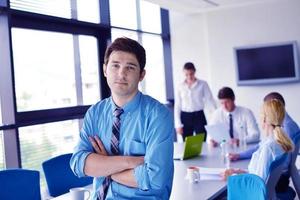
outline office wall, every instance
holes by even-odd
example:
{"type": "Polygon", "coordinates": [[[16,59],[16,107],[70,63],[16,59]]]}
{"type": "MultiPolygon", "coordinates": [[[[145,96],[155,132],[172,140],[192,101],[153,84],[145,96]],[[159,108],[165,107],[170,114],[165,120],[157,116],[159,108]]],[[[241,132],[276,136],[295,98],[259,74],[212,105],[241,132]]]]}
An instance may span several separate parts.
{"type": "Polygon", "coordinates": [[[287,103],[287,109],[291,116],[300,123],[300,110],[299,106],[300,98],[300,83],[273,85],[251,86],[237,86],[236,81],[233,51],[233,47],[248,45],[278,42],[296,40],[298,43],[298,55],[300,47],[300,19],[299,14],[300,0],[293,0],[277,1],[275,0],[248,6],[222,9],[208,12],[204,14],[185,14],[177,12],[170,12],[170,20],[173,61],[174,85],[183,80],[181,72],[182,65],[187,59],[196,63],[198,72],[197,76],[208,81],[215,97],[219,88],[226,85],[232,87],[236,94],[236,102],[237,104],[246,106],[253,110],[256,116],[259,117],[259,109],[263,98],[265,94],[271,91],[277,91],[283,94],[287,103]]]}

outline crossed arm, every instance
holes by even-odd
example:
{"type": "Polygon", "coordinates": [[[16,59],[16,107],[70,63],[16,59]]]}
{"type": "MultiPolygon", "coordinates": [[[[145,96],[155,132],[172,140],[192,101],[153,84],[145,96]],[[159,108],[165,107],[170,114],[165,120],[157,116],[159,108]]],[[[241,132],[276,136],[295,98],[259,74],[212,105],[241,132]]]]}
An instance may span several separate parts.
{"type": "Polygon", "coordinates": [[[137,187],[137,181],[135,180],[134,173],[133,169],[139,165],[143,164],[145,158],[141,156],[140,157],[132,156],[109,156],[106,151],[104,146],[98,136],[93,137],[88,137],[96,153],[92,153],[87,156],[85,163],[84,170],[85,174],[91,176],[95,177],[102,176],[109,176],[115,181],[121,184],[131,187],[137,187]]]}

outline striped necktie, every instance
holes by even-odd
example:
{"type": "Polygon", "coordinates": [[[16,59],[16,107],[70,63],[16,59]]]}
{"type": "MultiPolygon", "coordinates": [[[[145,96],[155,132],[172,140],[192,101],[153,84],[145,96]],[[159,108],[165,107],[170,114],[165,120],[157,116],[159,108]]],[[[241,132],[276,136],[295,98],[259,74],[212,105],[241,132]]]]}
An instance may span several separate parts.
{"type": "MultiPolygon", "coordinates": [[[[114,116],[112,129],[111,146],[111,151],[113,155],[119,155],[119,144],[120,128],[121,124],[120,121],[120,117],[124,110],[120,108],[116,108],[113,113],[114,116]]],[[[106,177],[103,182],[99,192],[98,200],[105,200],[108,189],[111,182],[111,178],[110,177],[106,177]]]]}

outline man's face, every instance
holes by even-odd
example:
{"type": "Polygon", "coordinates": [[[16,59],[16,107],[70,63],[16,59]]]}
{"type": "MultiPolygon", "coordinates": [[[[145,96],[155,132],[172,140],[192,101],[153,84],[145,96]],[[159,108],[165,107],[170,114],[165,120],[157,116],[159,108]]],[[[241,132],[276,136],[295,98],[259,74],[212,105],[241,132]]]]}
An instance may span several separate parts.
{"type": "Polygon", "coordinates": [[[220,99],[220,103],[223,109],[228,112],[232,112],[235,108],[235,105],[234,100],[230,99],[220,99]]]}
{"type": "Polygon", "coordinates": [[[112,94],[114,98],[129,98],[134,96],[138,90],[138,83],[143,80],[145,74],[145,70],[141,73],[139,64],[134,54],[129,53],[122,51],[113,51],[110,56],[107,65],[103,65],[104,71],[104,75],[107,79],[107,82],[111,90],[112,94]]]}
{"type": "Polygon", "coordinates": [[[193,83],[195,79],[195,71],[193,70],[188,70],[184,69],[184,73],[186,80],[187,83],[193,83]]]}

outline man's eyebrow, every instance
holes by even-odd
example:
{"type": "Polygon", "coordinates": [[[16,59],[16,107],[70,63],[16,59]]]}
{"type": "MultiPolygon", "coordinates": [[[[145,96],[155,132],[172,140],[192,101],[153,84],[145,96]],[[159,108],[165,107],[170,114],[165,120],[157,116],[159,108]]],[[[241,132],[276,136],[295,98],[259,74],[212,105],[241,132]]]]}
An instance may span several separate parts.
{"type": "Polygon", "coordinates": [[[130,62],[128,62],[125,64],[136,66],[134,67],[138,67],[138,65],[134,63],[130,62]]]}

